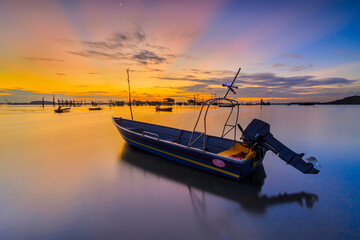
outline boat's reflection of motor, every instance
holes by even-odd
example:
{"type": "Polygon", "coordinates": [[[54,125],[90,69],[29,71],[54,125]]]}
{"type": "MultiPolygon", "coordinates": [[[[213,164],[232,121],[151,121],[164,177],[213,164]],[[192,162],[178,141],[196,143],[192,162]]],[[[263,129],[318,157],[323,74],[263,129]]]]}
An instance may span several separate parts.
{"type": "Polygon", "coordinates": [[[303,206],[305,202],[306,207],[311,208],[318,199],[318,195],[304,192],[294,193],[290,194],[286,193],[273,196],[261,195],[261,189],[265,182],[266,174],[262,164],[251,173],[240,181],[234,181],[214,174],[210,174],[187,166],[170,162],[157,156],[148,154],[147,152],[134,147],[126,143],[122,152],[120,158],[126,163],[136,167],[146,172],[145,177],[149,177],[152,174],[160,178],[170,179],[188,187],[190,196],[193,202],[199,203],[199,196],[195,197],[194,193],[202,192],[203,198],[205,193],[209,193],[239,203],[243,209],[251,213],[258,214],[265,214],[267,207],[295,202],[303,206]]]}

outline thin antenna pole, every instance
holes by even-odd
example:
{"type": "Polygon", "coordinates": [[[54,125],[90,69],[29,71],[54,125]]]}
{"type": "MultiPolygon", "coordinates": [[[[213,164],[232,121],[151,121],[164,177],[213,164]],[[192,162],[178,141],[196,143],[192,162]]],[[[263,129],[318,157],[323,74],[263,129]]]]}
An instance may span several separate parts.
{"type": "Polygon", "coordinates": [[[126,69],[127,73],[128,87],[129,91],[128,89],[129,93],[129,103],[131,115],[131,119],[133,120],[132,106],[131,95],[130,87],[129,72],[129,68],[126,69]]]}
{"type": "Polygon", "coordinates": [[[231,84],[228,88],[228,89],[224,97],[225,98],[226,98],[230,90],[230,89],[233,85],[233,84],[235,81],[241,69],[240,67],[239,69],[231,84]]]}

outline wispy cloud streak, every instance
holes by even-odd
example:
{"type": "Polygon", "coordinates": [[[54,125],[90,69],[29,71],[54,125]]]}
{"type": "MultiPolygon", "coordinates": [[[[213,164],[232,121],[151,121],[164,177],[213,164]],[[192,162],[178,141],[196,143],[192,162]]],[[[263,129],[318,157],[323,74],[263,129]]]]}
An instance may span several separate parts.
{"type": "Polygon", "coordinates": [[[139,27],[131,33],[115,33],[103,41],[82,41],[81,43],[85,49],[81,51],[68,51],[68,53],[84,57],[101,59],[104,60],[124,60],[133,62],[134,64],[147,65],[154,65],[164,63],[168,63],[175,58],[182,57],[182,55],[172,53],[167,47],[149,43],[147,36],[143,30],[139,27]]]}
{"type": "Polygon", "coordinates": [[[270,66],[270,68],[274,68],[279,70],[293,72],[297,72],[309,69],[310,67],[311,69],[313,65],[312,64],[296,65],[283,64],[279,63],[275,63],[270,66]]]}
{"type": "MultiPolygon", "coordinates": [[[[252,97],[275,97],[273,98],[298,97],[300,93],[302,96],[311,95],[314,91],[320,94],[321,92],[329,94],[330,89],[333,93],[337,93],[335,89],[339,88],[342,89],[348,89],[352,87],[360,85],[360,80],[351,80],[344,78],[318,78],[314,76],[306,76],[284,77],[278,76],[273,73],[258,73],[256,74],[243,74],[239,75],[236,84],[239,88],[237,91],[241,96],[252,97]]],[[[233,77],[207,78],[199,78],[192,75],[185,75],[172,77],[164,75],[160,75],[156,78],[168,81],[185,81],[194,84],[179,87],[180,90],[187,92],[212,93],[222,94],[224,90],[221,86],[224,83],[232,81],[233,77]]],[[[340,89],[338,92],[344,93],[340,89]]]]}
{"type": "Polygon", "coordinates": [[[53,58],[39,57],[25,57],[23,58],[29,61],[36,61],[51,62],[64,62],[64,60],[60,59],[53,58]]]}

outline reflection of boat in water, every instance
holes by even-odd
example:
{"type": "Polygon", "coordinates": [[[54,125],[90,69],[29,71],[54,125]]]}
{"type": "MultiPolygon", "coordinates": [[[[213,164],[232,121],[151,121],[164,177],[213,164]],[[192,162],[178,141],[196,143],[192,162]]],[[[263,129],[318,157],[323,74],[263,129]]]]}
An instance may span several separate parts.
{"type": "Polygon", "coordinates": [[[290,194],[285,193],[273,196],[261,195],[261,191],[266,175],[262,164],[253,172],[244,178],[242,182],[237,182],[215,175],[206,174],[206,173],[189,167],[178,164],[173,164],[154,155],[150,155],[143,151],[126,144],[120,157],[123,161],[144,171],[160,177],[174,181],[187,186],[189,190],[190,197],[195,201],[196,196],[194,196],[196,190],[211,194],[239,203],[243,208],[249,212],[259,214],[265,213],[267,208],[271,206],[295,202],[303,206],[303,202],[310,209],[318,199],[318,195],[303,192],[290,194]]]}
{"type": "Polygon", "coordinates": [[[70,108],[62,108],[60,105],[58,108],[53,111],[56,113],[61,113],[70,112],[70,108]]]}
{"type": "Polygon", "coordinates": [[[100,107],[89,107],[91,108],[87,108],[91,111],[98,110],[102,110],[102,108],[100,107]]]}

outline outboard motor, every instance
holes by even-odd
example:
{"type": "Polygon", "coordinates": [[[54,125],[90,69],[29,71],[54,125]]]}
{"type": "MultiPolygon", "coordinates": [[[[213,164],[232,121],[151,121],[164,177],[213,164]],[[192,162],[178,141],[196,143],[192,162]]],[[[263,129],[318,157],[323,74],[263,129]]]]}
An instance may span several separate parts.
{"type": "Polygon", "coordinates": [[[247,147],[251,147],[257,144],[267,150],[270,150],[279,156],[283,160],[297,169],[302,172],[308,174],[316,174],[320,171],[315,168],[313,164],[305,161],[301,158],[305,155],[304,153],[298,154],[293,151],[287,147],[275,138],[273,136],[270,132],[270,125],[267,123],[258,119],[253,119],[252,121],[243,132],[242,138],[247,146],[247,147]]]}

